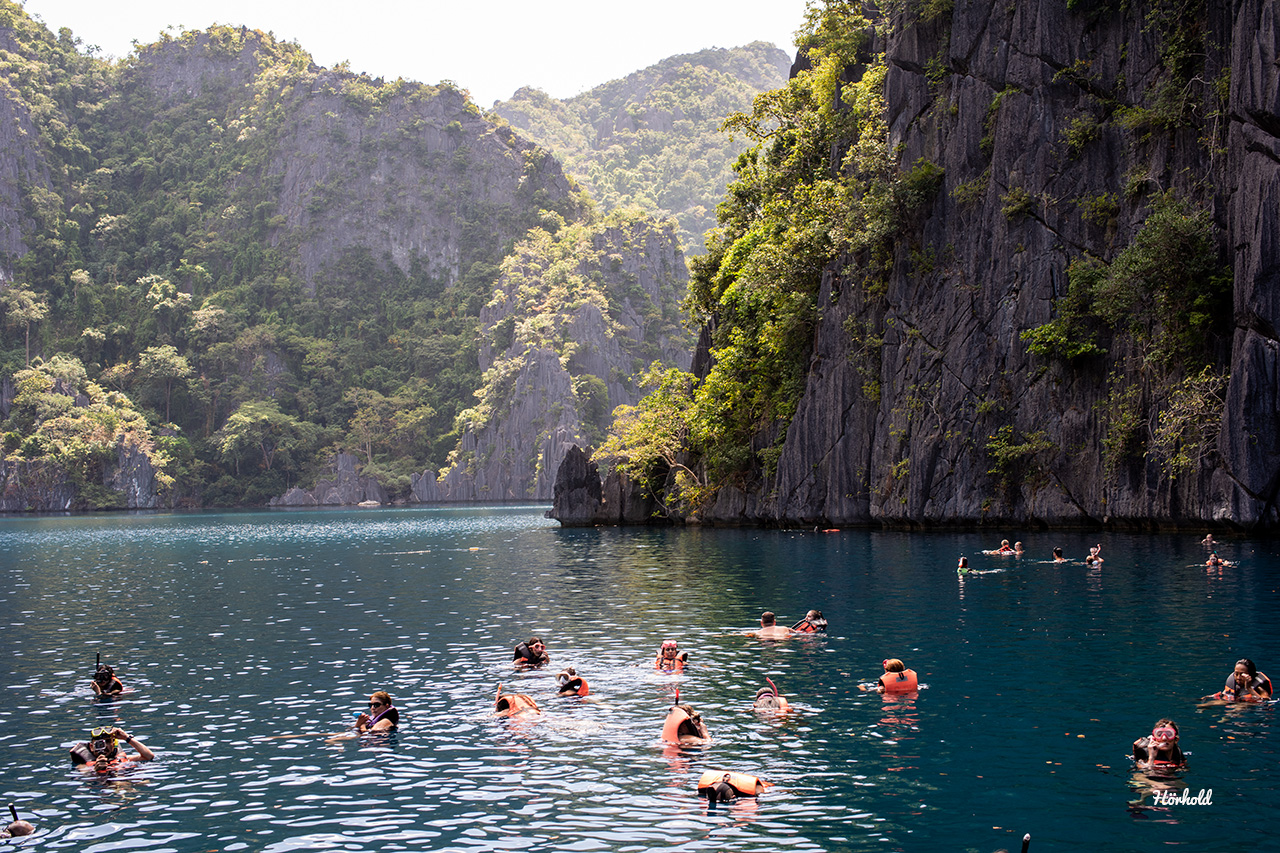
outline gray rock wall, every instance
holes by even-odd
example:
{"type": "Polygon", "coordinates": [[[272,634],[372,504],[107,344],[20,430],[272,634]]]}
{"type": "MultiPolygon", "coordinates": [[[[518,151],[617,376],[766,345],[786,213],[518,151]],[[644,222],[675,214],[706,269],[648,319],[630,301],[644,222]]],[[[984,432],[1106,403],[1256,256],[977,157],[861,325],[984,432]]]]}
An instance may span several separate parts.
{"type": "Polygon", "coordinates": [[[885,295],[868,295],[839,259],[823,275],[808,384],[789,428],[775,477],[744,490],[725,488],[697,520],[722,524],[976,524],[1274,525],[1280,475],[1280,77],[1278,4],[1262,0],[1210,3],[1200,31],[1206,40],[1189,123],[1147,135],[1123,128],[1115,113],[1127,107],[1150,107],[1162,72],[1161,44],[1149,22],[1152,4],[1082,4],[1078,14],[1060,0],[1031,0],[1005,6],[958,0],[950,17],[905,28],[886,42],[888,139],[905,171],[922,157],[945,168],[944,187],[897,248],[885,295]],[[1152,457],[1109,470],[1103,453],[1109,427],[1108,395],[1115,373],[1150,399],[1153,380],[1121,338],[1106,357],[1072,365],[1031,355],[1019,335],[1052,319],[1053,301],[1066,294],[1068,264],[1086,255],[1110,261],[1140,230],[1155,192],[1170,189],[1210,210],[1234,274],[1235,334],[1223,359],[1231,377],[1217,448],[1197,469],[1172,479],[1152,457]],[[996,475],[987,442],[1005,425],[1021,436],[1042,433],[1052,445],[1007,484],[996,475]],[[1073,122],[1087,115],[1099,119],[1098,134],[1076,151],[1066,141],[1073,122]],[[1119,212],[1107,223],[1084,215],[1090,199],[1115,196],[1119,212]],[[884,345],[867,352],[848,331],[861,326],[881,333],[884,345]],[[1024,216],[1002,211],[1010,191],[1024,191],[1033,201],[1024,216]],[[1212,96],[1229,74],[1228,108],[1220,112],[1212,96]],[[978,189],[976,203],[956,200],[960,186],[978,189]],[[925,73],[943,60],[946,77],[925,73]]]}

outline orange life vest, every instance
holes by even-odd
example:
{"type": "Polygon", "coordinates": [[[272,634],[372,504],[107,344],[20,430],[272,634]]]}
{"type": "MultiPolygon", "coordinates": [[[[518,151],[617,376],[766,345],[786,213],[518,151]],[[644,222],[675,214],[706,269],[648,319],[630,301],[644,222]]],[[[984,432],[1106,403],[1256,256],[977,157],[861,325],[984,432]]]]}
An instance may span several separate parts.
{"type": "Polygon", "coordinates": [[[901,672],[887,672],[882,675],[879,680],[886,693],[905,693],[917,691],[918,687],[917,673],[910,669],[906,669],[901,672]]]}

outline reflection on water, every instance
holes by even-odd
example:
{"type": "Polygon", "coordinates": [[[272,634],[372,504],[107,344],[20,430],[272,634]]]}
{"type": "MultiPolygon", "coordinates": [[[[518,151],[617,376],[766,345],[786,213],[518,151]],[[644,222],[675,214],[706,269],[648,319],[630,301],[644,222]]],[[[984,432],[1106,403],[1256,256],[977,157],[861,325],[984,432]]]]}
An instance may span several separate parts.
{"type": "Polygon", "coordinates": [[[1196,698],[1217,689],[1238,656],[1280,669],[1276,624],[1279,559],[1271,542],[1226,543],[1217,550],[1238,565],[1207,573],[1196,537],[1113,535],[1103,539],[1105,566],[1087,569],[1078,559],[1100,534],[1019,534],[1032,550],[1025,558],[969,558],[978,574],[956,578],[956,555],[979,553],[991,537],[850,531],[562,530],[531,508],[115,516],[0,520],[0,645],[7,702],[0,705],[1,795],[35,818],[39,833],[24,845],[54,849],[283,850],[993,850],[1033,833],[1035,849],[1145,850],[1176,842],[1197,850],[1225,849],[1222,825],[1233,825],[1232,843],[1260,843],[1280,814],[1273,771],[1280,756],[1271,706],[1195,709],[1196,698]],[[1132,740],[1163,715],[1178,720],[1190,765],[1178,784],[1215,791],[1213,805],[1156,806],[1125,758],[1132,740]],[[157,751],[157,760],[97,779],[71,770],[64,751],[95,725],[123,726],[157,751]],[[694,790],[706,770],[747,771],[777,784],[761,798],[709,806],[694,790]],[[829,618],[831,635],[768,643],[744,636],[767,608],[789,625],[813,606],[829,618]],[[661,743],[662,721],[677,691],[709,723],[711,744],[681,749],[661,743]],[[400,731],[384,738],[345,734],[375,689],[390,691],[402,713],[400,731]],[[901,697],[859,692],[891,656],[920,673],[922,690],[901,697]],[[99,651],[133,691],[113,702],[91,702],[87,681],[99,651]],[[535,633],[547,640],[553,663],[545,670],[513,671],[510,648],[535,633]],[[506,719],[490,713],[498,685],[534,696],[545,714],[506,719]],[[679,676],[654,671],[651,662],[664,638],[691,652],[690,667],[679,676]],[[750,704],[768,676],[791,702],[790,714],[757,714],[750,704]],[[592,685],[589,700],[557,696],[554,673],[571,664],[592,685]],[[1078,560],[1056,565],[1047,558],[1054,544],[1078,560]],[[1235,820],[1246,802],[1251,823],[1235,820]]]}

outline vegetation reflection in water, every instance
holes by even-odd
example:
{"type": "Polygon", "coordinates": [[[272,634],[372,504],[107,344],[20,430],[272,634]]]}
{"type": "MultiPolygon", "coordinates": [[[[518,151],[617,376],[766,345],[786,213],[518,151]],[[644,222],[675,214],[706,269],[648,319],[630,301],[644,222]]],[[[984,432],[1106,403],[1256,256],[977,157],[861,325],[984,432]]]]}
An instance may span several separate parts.
{"type": "Polygon", "coordinates": [[[1274,542],[1237,541],[1219,549],[1238,566],[1207,572],[1195,537],[1102,535],[1106,562],[1098,569],[1047,561],[1053,544],[1078,558],[1099,535],[1025,534],[1031,554],[1019,559],[981,556],[991,537],[973,535],[672,529],[565,530],[526,508],[121,516],[0,520],[0,649],[6,662],[0,723],[5,799],[13,801],[40,829],[25,845],[53,849],[344,850],[993,850],[1033,833],[1033,849],[1147,850],[1172,842],[1209,851],[1269,840],[1280,806],[1274,774],[1278,756],[1273,707],[1195,709],[1195,698],[1219,688],[1236,657],[1252,656],[1263,670],[1280,670],[1275,621],[1279,559],[1274,542]],[[1191,767],[1174,789],[1213,789],[1212,804],[1159,806],[1124,758],[1133,739],[1166,714],[1179,722],[1191,767]],[[100,780],[70,770],[64,750],[95,725],[119,722],[157,750],[158,760],[100,780]],[[693,790],[704,769],[751,771],[777,784],[763,798],[710,808],[693,790]],[[387,739],[335,739],[374,689],[388,689],[402,710],[401,730],[387,739]],[[679,749],[658,742],[675,687],[709,722],[714,741],[707,747],[679,749]],[[769,644],[744,636],[766,608],[793,622],[813,606],[831,620],[831,635],[769,644]],[[857,691],[886,657],[902,657],[927,687],[898,700],[857,691]],[[489,712],[498,683],[535,696],[547,714],[535,720],[496,720],[489,712]],[[99,651],[134,691],[115,703],[93,704],[85,683],[99,651]],[[535,632],[548,640],[554,667],[524,674],[510,668],[510,647],[535,632]],[[798,709],[784,718],[754,714],[749,703],[768,675],[798,709]],[[665,637],[692,651],[692,666],[682,677],[655,673],[651,659],[665,637]],[[554,697],[554,671],[576,665],[599,703],[554,697]],[[958,579],[953,568],[959,553],[996,573],[958,579]]]}

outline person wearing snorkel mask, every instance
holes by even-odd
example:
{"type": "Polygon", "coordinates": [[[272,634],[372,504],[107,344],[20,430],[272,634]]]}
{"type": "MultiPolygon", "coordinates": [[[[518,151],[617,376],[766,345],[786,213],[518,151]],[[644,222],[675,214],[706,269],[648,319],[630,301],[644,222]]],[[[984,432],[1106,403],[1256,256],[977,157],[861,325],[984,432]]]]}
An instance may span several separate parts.
{"type": "Polygon", "coordinates": [[[1160,768],[1178,768],[1186,766],[1186,759],[1178,744],[1179,736],[1178,725],[1169,719],[1161,719],[1154,725],[1150,735],[1135,740],[1133,746],[1133,758],[1140,769],[1149,770],[1160,768]]]}
{"type": "Polygon", "coordinates": [[[152,760],[155,756],[153,752],[141,742],[118,727],[100,727],[92,729],[89,741],[77,744],[68,751],[74,766],[87,772],[105,772],[118,762],[144,762],[152,760]],[[127,754],[118,747],[121,742],[131,746],[138,751],[133,755],[127,754]]]}
{"type": "Polygon", "coordinates": [[[99,664],[91,682],[91,686],[96,696],[101,697],[112,697],[120,695],[124,691],[124,686],[111,667],[107,665],[99,664]]]}

